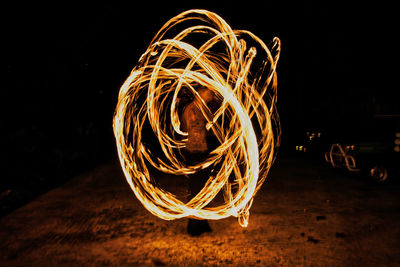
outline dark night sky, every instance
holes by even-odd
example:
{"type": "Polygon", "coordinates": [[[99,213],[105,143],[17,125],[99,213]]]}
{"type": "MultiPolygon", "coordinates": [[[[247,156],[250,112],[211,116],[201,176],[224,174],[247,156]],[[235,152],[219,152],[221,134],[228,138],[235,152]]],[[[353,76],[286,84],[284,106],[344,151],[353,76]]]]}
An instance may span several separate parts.
{"type": "Polygon", "coordinates": [[[275,36],[280,37],[283,45],[278,71],[279,106],[285,138],[290,141],[307,128],[317,128],[327,131],[343,132],[343,128],[354,130],[367,128],[376,106],[373,101],[390,106],[395,106],[394,85],[389,81],[394,72],[388,65],[394,61],[395,46],[391,40],[397,32],[391,12],[396,7],[386,6],[381,2],[367,3],[340,4],[337,0],[330,3],[303,1],[292,4],[275,1],[265,1],[261,4],[249,1],[239,4],[225,4],[232,1],[183,3],[170,2],[154,3],[149,1],[139,7],[133,2],[128,5],[113,3],[92,5],[86,4],[38,4],[34,2],[27,6],[18,3],[2,8],[3,42],[7,45],[3,52],[2,66],[5,79],[1,89],[3,131],[1,140],[8,168],[23,165],[25,170],[12,170],[7,183],[27,174],[40,178],[58,172],[63,173],[74,166],[94,164],[101,160],[116,157],[111,125],[113,112],[117,99],[118,90],[158,29],[170,18],[185,10],[192,8],[202,8],[219,13],[233,28],[250,30],[268,43],[275,36]]]}

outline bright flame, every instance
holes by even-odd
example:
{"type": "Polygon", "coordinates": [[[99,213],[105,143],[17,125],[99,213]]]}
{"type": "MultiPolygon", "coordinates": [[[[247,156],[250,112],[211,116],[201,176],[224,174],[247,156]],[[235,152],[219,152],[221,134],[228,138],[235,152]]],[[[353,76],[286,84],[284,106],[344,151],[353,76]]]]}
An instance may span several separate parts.
{"type": "Polygon", "coordinates": [[[277,84],[276,67],[280,52],[280,39],[275,37],[270,51],[263,41],[252,33],[244,30],[232,30],[226,22],[216,14],[205,10],[189,10],[178,15],[167,22],[156,35],[132,72],[120,89],[113,125],[120,162],[126,178],[136,196],[151,213],[163,219],[170,220],[188,216],[199,219],[219,219],[231,216],[239,217],[239,224],[246,227],[253,198],[265,179],[275,157],[276,149],[280,142],[280,128],[279,119],[276,109],[276,88],[277,84]],[[182,130],[179,114],[180,94],[184,90],[191,92],[203,113],[207,119],[207,129],[211,129],[219,141],[219,146],[211,152],[205,161],[193,166],[186,166],[182,159],[182,153],[188,133],[182,130]],[[171,193],[159,188],[150,174],[148,164],[166,173],[181,175],[187,175],[204,168],[218,166],[218,173],[210,177],[202,190],[190,202],[184,203],[171,193]],[[163,155],[155,156],[143,141],[143,126],[150,125],[155,134],[163,155]],[[213,114],[196,91],[205,87],[212,91],[222,104],[213,114]],[[224,203],[215,207],[207,206],[222,188],[224,195],[224,203]],[[253,46],[247,49],[245,39],[249,41],[253,46]],[[258,57],[254,46],[259,47],[258,57]],[[235,179],[228,178],[233,175],[235,179]]]}

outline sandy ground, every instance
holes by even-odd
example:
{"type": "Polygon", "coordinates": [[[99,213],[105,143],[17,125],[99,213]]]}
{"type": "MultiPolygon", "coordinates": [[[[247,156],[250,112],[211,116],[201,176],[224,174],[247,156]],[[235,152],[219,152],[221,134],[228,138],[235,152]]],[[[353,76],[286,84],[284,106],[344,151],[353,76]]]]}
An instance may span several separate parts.
{"type": "Polygon", "coordinates": [[[164,221],[148,213],[136,199],[125,181],[117,162],[100,166],[73,179],[66,184],[39,197],[31,203],[0,219],[0,266],[158,266],[226,265],[241,266],[400,266],[400,183],[375,186],[358,176],[342,173],[316,163],[293,159],[278,159],[261,191],[257,194],[251,211],[249,227],[241,228],[235,218],[209,222],[214,232],[191,238],[186,232],[187,219],[172,221],[164,221]]]}

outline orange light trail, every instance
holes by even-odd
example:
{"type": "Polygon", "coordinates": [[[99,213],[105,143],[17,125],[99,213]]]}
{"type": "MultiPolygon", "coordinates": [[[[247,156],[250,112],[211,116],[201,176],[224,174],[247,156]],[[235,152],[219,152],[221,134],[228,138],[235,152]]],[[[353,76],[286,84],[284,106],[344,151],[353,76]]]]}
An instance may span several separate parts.
{"type": "Polygon", "coordinates": [[[276,149],[280,143],[280,124],[276,108],[277,94],[277,81],[276,68],[280,53],[280,40],[275,36],[269,48],[263,41],[251,32],[243,30],[234,30],[217,14],[204,10],[189,10],[178,15],[167,22],[158,32],[120,89],[117,106],[114,115],[113,126],[120,162],[127,181],[135,194],[147,210],[158,217],[168,220],[182,218],[187,216],[198,219],[220,219],[232,216],[238,217],[240,225],[244,227],[248,225],[249,211],[254,197],[266,178],[275,157],[276,149]],[[185,148],[188,133],[182,130],[179,111],[180,94],[184,89],[191,93],[207,121],[207,129],[213,132],[219,142],[218,146],[210,152],[208,158],[202,162],[193,166],[186,166],[182,159],[182,152],[185,148]],[[157,186],[148,168],[149,164],[165,173],[177,175],[189,175],[201,169],[218,167],[217,172],[210,176],[202,190],[192,199],[185,203],[172,194],[157,186]],[[151,126],[160,147],[161,156],[150,149],[143,140],[142,134],[146,124],[151,126]],[[212,112],[199,95],[197,90],[204,87],[212,91],[221,105],[216,111],[212,112]],[[224,203],[217,206],[208,205],[221,190],[223,192],[224,203]],[[251,47],[247,48],[249,42],[251,47]]]}

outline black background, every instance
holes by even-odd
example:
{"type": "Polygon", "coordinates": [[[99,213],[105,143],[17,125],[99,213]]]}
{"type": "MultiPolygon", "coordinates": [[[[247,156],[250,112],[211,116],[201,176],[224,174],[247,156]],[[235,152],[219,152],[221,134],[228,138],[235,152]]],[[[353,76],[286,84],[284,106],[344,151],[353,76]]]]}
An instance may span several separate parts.
{"type": "Polygon", "coordinates": [[[2,51],[1,118],[2,177],[0,181],[0,191],[25,187],[27,191],[45,190],[59,184],[81,171],[117,157],[112,130],[112,119],[119,89],[159,28],[169,19],[183,11],[193,8],[201,8],[216,12],[228,22],[232,28],[249,30],[268,43],[277,35],[282,41],[281,59],[278,65],[278,105],[283,128],[282,153],[289,150],[303,132],[309,129],[316,129],[336,139],[374,132],[376,114],[400,113],[395,94],[397,87],[390,77],[396,77],[395,45],[393,41],[397,34],[394,11],[398,7],[379,2],[342,3],[337,1],[299,1],[295,3],[279,1],[244,1],[238,4],[234,1],[196,2],[132,2],[129,4],[110,3],[84,4],[58,3],[42,4],[34,2],[27,5],[20,3],[10,4],[2,7],[2,42],[5,46],[2,51]]]}

